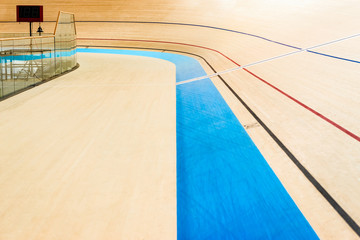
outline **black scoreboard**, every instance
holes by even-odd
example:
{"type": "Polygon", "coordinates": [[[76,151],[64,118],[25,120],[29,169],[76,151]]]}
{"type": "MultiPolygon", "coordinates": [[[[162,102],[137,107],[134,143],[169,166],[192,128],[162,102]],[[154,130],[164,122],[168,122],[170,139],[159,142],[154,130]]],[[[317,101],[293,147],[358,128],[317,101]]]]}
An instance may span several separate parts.
{"type": "Polygon", "coordinates": [[[22,6],[18,5],[17,8],[17,22],[43,22],[43,6],[22,6]]]}

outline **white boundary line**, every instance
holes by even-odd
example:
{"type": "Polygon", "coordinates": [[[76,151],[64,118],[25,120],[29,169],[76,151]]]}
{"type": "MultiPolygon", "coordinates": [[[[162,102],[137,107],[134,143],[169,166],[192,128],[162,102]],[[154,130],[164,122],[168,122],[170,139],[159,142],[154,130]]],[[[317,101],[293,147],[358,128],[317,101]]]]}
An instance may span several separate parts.
{"type": "Polygon", "coordinates": [[[277,56],[258,61],[248,64],[233,68],[222,71],[212,74],[199,77],[179,82],[175,85],[179,85],[188,83],[218,76],[219,75],[224,74],[235,71],[241,69],[256,65],[266,62],[285,57],[299,53],[323,46],[332,44],[343,41],[360,36],[360,33],[356,34],[350,36],[334,40],[320,44],[306,48],[302,48],[302,49],[291,52],[277,56]]]}

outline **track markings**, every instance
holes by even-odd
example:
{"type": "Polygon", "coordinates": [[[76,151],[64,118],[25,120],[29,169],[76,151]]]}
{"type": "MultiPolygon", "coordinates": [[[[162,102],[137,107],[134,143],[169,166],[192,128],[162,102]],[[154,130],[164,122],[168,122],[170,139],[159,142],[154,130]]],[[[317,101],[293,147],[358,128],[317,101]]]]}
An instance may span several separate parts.
{"type": "MultiPolygon", "coordinates": [[[[115,39],[93,38],[78,38],[78,40],[82,40],[119,41],[145,42],[173,44],[179,45],[195,47],[205,49],[216,52],[224,57],[238,66],[238,67],[227,70],[226,71],[235,71],[241,69],[247,72],[259,80],[263,82],[277,91],[295,102],[324,120],[351,137],[360,143],[360,137],[341,126],[308,106],[276,87],[250,71],[244,68],[245,67],[251,65],[249,64],[242,66],[224,54],[217,50],[210,48],[198,45],[184,43],[165,41],[150,40],[138,39],[115,39]]],[[[288,56],[296,53],[301,52],[307,51],[314,48],[331,44],[360,36],[360,33],[353,35],[335,40],[317,45],[296,51],[271,58],[273,61],[275,58],[286,57],[282,55],[288,56]]],[[[219,76],[225,72],[223,71],[217,73],[201,77],[200,78],[202,79],[194,78],[187,80],[181,81],[181,83],[186,83],[192,81],[204,79],[219,76]]],[[[270,61],[270,59],[266,59],[261,62],[270,61]]],[[[253,62],[251,66],[255,65],[253,62]]]]}
{"type": "Polygon", "coordinates": [[[284,54],[269,58],[254,62],[249,64],[243,65],[241,65],[233,61],[238,67],[233,68],[222,71],[212,74],[187,80],[179,83],[176,84],[178,85],[183,84],[191,82],[205,79],[218,76],[221,75],[235,71],[246,68],[263,63],[271,61],[289,56],[300,53],[305,51],[309,51],[310,52],[309,50],[336,43],[360,36],[360,33],[349,36],[324,43],[313,46],[306,48],[304,48],[284,54]]]}

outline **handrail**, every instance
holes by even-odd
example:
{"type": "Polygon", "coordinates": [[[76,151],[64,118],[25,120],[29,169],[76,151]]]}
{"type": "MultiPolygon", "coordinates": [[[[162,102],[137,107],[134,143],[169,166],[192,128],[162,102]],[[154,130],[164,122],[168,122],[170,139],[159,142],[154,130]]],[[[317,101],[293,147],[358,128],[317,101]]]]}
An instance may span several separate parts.
{"type": "Polygon", "coordinates": [[[60,10],[58,13],[58,14],[55,26],[53,35],[56,35],[56,31],[58,26],[59,19],[61,12],[60,10]]]}

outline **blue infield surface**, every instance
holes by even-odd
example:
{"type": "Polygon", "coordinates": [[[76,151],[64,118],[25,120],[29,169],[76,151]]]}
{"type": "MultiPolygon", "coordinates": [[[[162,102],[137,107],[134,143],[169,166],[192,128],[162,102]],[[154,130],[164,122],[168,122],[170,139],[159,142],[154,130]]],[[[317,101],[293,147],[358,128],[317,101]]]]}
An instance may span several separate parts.
{"type": "MultiPolygon", "coordinates": [[[[176,103],[177,119],[177,231],[178,239],[224,239],[318,239],[316,234],[295,204],[231,110],[209,78],[201,81],[191,82],[177,86],[177,99],[176,103]]],[[[78,48],[78,52],[117,54],[143,56],[163,59],[175,63],[177,70],[177,82],[201,76],[206,74],[199,62],[192,58],[183,55],[160,52],[125,50],[78,48]]]]}

